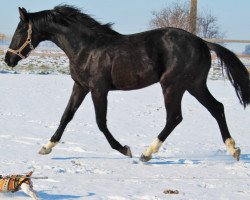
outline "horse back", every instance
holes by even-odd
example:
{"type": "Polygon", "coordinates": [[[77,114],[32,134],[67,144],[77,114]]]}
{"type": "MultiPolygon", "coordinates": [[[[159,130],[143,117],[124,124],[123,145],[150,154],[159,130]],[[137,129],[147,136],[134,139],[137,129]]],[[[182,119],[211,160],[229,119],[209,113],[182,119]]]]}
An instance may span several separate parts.
{"type": "Polygon", "coordinates": [[[210,56],[208,48],[201,38],[199,38],[192,34],[182,30],[173,28],[166,28],[164,29],[158,29],[137,34],[125,36],[123,40],[112,48],[113,60],[111,70],[112,83],[116,88],[126,90],[137,89],[145,87],[157,82],[161,81],[161,79],[167,75],[168,80],[179,78],[180,80],[192,74],[189,78],[194,78],[195,74],[198,74],[199,70],[203,71],[205,69],[207,72],[211,66],[209,60],[210,56]],[[203,59],[207,63],[202,63],[203,59]]]}

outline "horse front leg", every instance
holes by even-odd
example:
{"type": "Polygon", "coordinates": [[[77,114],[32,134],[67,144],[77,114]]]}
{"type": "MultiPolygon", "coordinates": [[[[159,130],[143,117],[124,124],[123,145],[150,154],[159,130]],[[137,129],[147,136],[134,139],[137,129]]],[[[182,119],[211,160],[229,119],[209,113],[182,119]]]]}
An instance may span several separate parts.
{"type": "Polygon", "coordinates": [[[67,106],[61,118],[59,126],[54,134],[51,138],[49,142],[45,145],[42,148],[39,152],[39,154],[45,155],[50,153],[52,150],[52,148],[56,146],[56,145],[60,140],[65,129],[67,125],[72,119],[75,113],[81,104],[87,94],[88,94],[89,90],[88,88],[85,88],[75,83],[73,87],[72,93],[67,106]]]}
{"type": "Polygon", "coordinates": [[[107,93],[103,93],[98,91],[92,91],[91,93],[95,109],[96,117],[96,121],[99,128],[104,134],[109,143],[112,148],[127,156],[132,157],[132,154],[130,149],[127,145],[123,146],[114,138],[110,132],[107,127],[107,122],[106,118],[107,114],[107,93]]]}

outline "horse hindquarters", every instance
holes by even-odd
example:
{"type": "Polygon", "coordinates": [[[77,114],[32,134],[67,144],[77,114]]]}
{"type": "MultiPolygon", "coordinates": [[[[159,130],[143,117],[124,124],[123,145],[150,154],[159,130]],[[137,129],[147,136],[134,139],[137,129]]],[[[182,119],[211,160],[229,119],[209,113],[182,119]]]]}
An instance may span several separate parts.
{"type": "MultiPolygon", "coordinates": [[[[183,55],[175,55],[176,59],[173,65],[162,74],[161,81],[161,87],[162,85],[167,115],[167,121],[164,128],[157,138],[141,156],[141,161],[147,161],[151,159],[153,153],[157,152],[164,141],[172,131],[182,120],[181,109],[181,101],[183,93],[187,90],[207,109],[216,120],[219,126],[224,143],[225,142],[227,149],[235,159],[239,160],[240,154],[240,148],[235,147],[235,143],[230,134],[226,122],[223,104],[217,101],[211,94],[207,88],[206,83],[209,70],[211,66],[211,56],[207,45],[201,40],[195,40],[200,42],[193,46],[196,47],[195,52],[193,57],[189,57],[191,62],[182,62],[182,66],[180,61],[178,65],[178,58],[183,55]]],[[[244,95],[240,97],[241,102],[245,105],[249,102],[249,97],[247,96],[249,89],[248,90],[249,83],[247,78],[243,76],[243,79],[247,80],[244,87],[241,80],[237,80],[237,75],[233,74],[231,79],[236,79],[237,81],[236,91],[244,91],[244,95]]],[[[227,54],[223,58],[227,57],[225,61],[228,61],[228,50],[223,49],[227,54]]],[[[230,66],[229,73],[233,73],[232,66],[230,66]]],[[[238,60],[234,57],[235,63],[239,64],[238,60]]],[[[242,73],[246,70],[237,69],[242,73]]]]}
{"type": "Polygon", "coordinates": [[[167,55],[161,60],[161,69],[162,73],[160,78],[160,82],[162,89],[163,93],[166,112],[166,123],[164,128],[158,136],[154,141],[144,152],[141,157],[141,161],[147,161],[152,158],[152,154],[158,152],[161,145],[166,139],[178,124],[180,124],[183,118],[182,119],[181,103],[184,92],[195,85],[198,82],[205,81],[210,67],[210,57],[208,47],[200,40],[193,39],[195,40],[183,40],[184,45],[186,48],[181,48],[182,44],[182,40],[175,43],[173,41],[168,41],[169,46],[173,46],[169,49],[167,44],[161,55],[164,53],[167,55]],[[196,48],[198,45],[199,49],[196,48]]]}

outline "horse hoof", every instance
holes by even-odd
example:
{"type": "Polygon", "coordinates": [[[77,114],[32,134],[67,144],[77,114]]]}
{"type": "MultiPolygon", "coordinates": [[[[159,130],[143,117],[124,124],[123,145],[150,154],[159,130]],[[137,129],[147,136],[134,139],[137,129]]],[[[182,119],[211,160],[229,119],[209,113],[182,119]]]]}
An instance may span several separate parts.
{"type": "Polygon", "coordinates": [[[124,155],[128,156],[128,157],[132,158],[132,154],[131,150],[129,146],[125,145],[124,148],[124,155]]]}
{"type": "Polygon", "coordinates": [[[140,161],[143,162],[147,162],[152,159],[152,158],[151,154],[150,156],[145,156],[143,153],[140,158],[140,161]]]}
{"type": "Polygon", "coordinates": [[[39,152],[40,155],[46,155],[50,153],[51,153],[52,149],[48,149],[44,147],[43,146],[39,152]]]}
{"type": "Polygon", "coordinates": [[[238,162],[240,160],[240,156],[241,152],[240,148],[237,148],[233,155],[233,156],[238,162]]]}

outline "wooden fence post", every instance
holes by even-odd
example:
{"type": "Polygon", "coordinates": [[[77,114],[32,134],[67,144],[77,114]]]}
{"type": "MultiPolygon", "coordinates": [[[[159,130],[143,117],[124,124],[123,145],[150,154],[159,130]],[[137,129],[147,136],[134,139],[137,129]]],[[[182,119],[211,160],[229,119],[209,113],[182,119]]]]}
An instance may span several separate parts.
{"type": "Polygon", "coordinates": [[[189,27],[190,25],[190,32],[194,34],[196,34],[196,29],[197,13],[197,0],[191,0],[190,16],[190,22],[189,27]]]}

